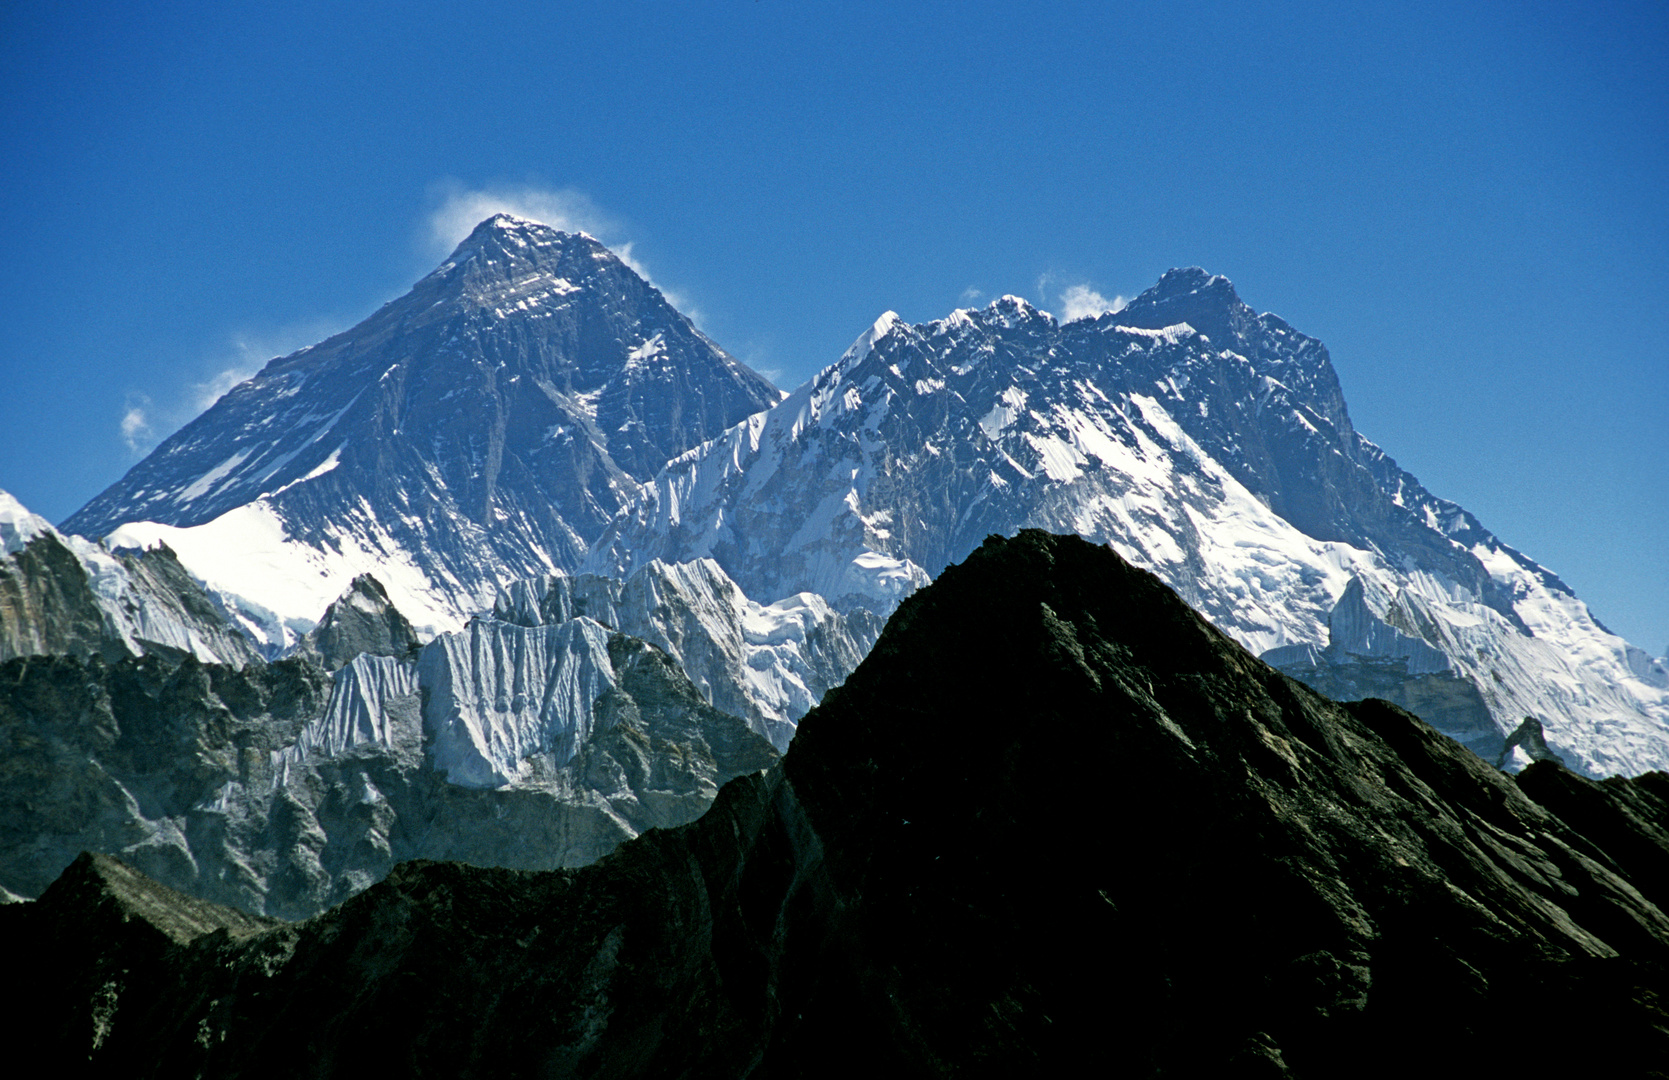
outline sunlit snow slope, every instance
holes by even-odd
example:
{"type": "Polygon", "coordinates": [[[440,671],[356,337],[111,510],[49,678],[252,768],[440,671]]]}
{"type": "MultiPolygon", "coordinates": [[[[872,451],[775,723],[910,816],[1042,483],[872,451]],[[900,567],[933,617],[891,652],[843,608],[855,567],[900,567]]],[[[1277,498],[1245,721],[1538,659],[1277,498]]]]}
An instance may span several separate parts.
{"type": "Polygon", "coordinates": [[[1156,573],[1222,629],[1300,675],[1331,663],[1376,673],[1375,696],[1441,698],[1452,717],[1446,729],[1489,757],[1528,714],[1543,722],[1549,744],[1575,767],[1600,775],[1669,767],[1669,694],[1654,662],[1599,626],[1562,581],[1494,537],[1463,509],[1433,496],[1353,427],[1324,345],[1241,303],[1228,280],[1194,269],[1173,271],[1120,312],[1063,324],[1014,296],[914,327],[887,313],[836,363],[782,402],[669,463],[592,549],[591,569],[620,575],[649,562],[713,558],[752,597],[819,591],[839,606],[885,609],[992,534],[1034,526],[1101,540],[1156,573]],[[1387,629],[1343,640],[1329,620],[1354,583],[1363,614],[1387,629]]]}

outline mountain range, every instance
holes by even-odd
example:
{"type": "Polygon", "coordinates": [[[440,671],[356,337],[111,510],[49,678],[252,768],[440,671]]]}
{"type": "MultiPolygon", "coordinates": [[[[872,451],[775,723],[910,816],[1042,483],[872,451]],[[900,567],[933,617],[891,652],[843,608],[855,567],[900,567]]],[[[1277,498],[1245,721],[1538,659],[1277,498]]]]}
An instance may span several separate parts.
{"type": "Polygon", "coordinates": [[[482,223],[435,272],[354,329],[267,365],[63,524],[67,532],[102,538],[115,550],[167,547],[269,658],[291,648],[356,575],[371,572],[424,634],[458,629],[511,580],[581,572],[620,579],[655,560],[671,565],[707,558],[760,604],[811,592],[839,611],[885,613],[988,535],[1036,526],[1101,540],[1156,573],[1223,630],[1289,673],[1342,696],[1380,696],[1411,707],[1488,759],[1519,768],[1529,759],[1507,740],[1530,718],[1568,765],[1595,777],[1669,767],[1669,664],[1609,633],[1559,578],[1491,533],[1463,508],[1435,496],[1354,428],[1325,345],[1243,302],[1225,277],[1176,269],[1119,311],[1063,323],[1014,296],[913,327],[887,312],[835,363],[786,398],[706,339],[649,284],[591,238],[501,214],[482,223]]]}
{"type": "Polygon", "coordinates": [[[1669,665],[1609,633],[1558,578],[1423,487],[1353,427],[1326,348],[1200,269],[1174,270],[1119,311],[1063,323],[1015,296],[915,326],[888,312],[815,379],[785,396],[714,345],[631,268],[591,238],[501,214],[481,223],[436,271],[355,328],[266,365],[57,529],[0,496],[1,767],[18,780],[0,825],[0,886],[34,896],[84,847],[126,858],[167,885],[259,915],[308,916],[367,887],[403,857],[456,857],[527,868],[586,864],[642,830],[696,817],[727,778],[787,750],[799,720],[858,666],[896,606],[993,536],[1036,527],[1088,537],[1153,572],[1216,627],[1281,670],[1338,699],[1383,698],[1410,709],[1493,765],[1513,770],[1550,758],[1595,778],[1669,768],[1669,665]]]}
{"type": "Polygon", "coordinates": [[[1220,628],[1289,673],[1336,690],[1358,686],[1412,708],[1493,762],[1527,716],[1569,765],[1596,776],[1669,768],[1669,667],[1607,631],[1558,577],[1498,539],[1461,507],[1435,497],[1352,427],[1326,348],[1271,314],[1254,314],[1226,279],[1194,269],[1172,271],[1122,310],[1063,324],[1014,296],[914,327],[887,313],[840,359],[781,403],[669,463],[594,544],[588,566],[620,574],[648,559],[712,558],[751,595],[816,590],[836,604],[886,609],[991,535],[1035,526],[1101,541],[1156,573],[1220,628]]]}
{"type": "Polygon", "coordinates": [[[59,1069],[137,1076],[351,1075],[376,1069],[417,1076],[848,1075],[998,1076],[1083,1069],[1177,1078],[1471,1075],[1658,1077],[1669,1056],[1669,1018],[1659,994],[1669,962],[1669,796],[1662,774],[1596,783],[1546,761],[1510,777],[1389,702],[1333,703],[1260,662],[1179,600],[1159,579],[1080,539],[1029,531],[989,541],[901,604],[862,666],[808,715],[782,761],[731,781],[699,822],[644,834],[585,869],[532,872],[415,861],[321,916],[287,925],[182,896],[107,856],[83,855],[34,903],[0,907],[0,932],[24,1000],[0,1017],[0,1029],[59,1069]]]}

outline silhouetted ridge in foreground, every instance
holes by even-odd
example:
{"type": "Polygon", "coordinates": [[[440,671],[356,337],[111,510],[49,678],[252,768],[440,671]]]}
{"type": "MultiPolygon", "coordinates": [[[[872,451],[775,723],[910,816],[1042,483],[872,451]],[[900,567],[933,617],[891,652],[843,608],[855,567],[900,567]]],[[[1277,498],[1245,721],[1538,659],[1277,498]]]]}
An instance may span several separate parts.
{"type": "Polygon", "coordinates": [[[577,1076],[1026,1075],[1088,1064],[1113,1075],[1224,1076],[1458,1075],[1483,1066],[1523,1074],[1651,1075],[1641,1063],[1669,1061],[1669,1019],[1659,1002],[1669,951],[1666,784],[1660,775],[1596,784],[1540,762],[1516,782],[1394,705],[1331,703],[1262,664],[1200,619],[1152,576],[1081,540],[1030,532],[992,540],[899,607],[869,659],[806,720],[779,766],[731,782],[699,822],[647,833],[585,870],[533,873],[416,862],[315,920],[263,930],[192,915],[198,936],[152,929],[168,911],[109,859],[83,857],[37,903],[0,908],[16,985],[30,987],[32,1012],[8,1016],[53,1062],[127,1075],[288,1075],[577,1076]]]}

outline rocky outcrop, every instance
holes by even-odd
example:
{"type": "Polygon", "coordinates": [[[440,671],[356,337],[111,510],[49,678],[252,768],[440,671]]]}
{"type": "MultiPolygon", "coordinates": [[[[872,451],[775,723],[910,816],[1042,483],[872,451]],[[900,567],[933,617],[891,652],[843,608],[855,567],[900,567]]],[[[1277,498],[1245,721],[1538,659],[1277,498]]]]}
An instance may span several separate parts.
{"type": "Polygon", "coordinates": [[[106,617],[75,554],[56,535],[41,535],[16,551],[0,557],[0,660],[17,656],[50,654],[101,655],[114,659],[128,652],[121,642],[107,633],[106,617]]]}
{"type": "MultiPolygon", "coordinates": [[[[1541,763],[1515,781],[1390,703],[1334,704],[1262,664],[1202,620],[1153,577],[1082,541],[1028,533],[991,541],[898,609],[866,663],[809,716],[778,767],[732,781],[700,822],[644,835],[585,870],[535,874],[416,862],[318,919],[244,938],[210,933],[133,962],[117,991],[97,997],[66,901],[0,907],[17,978],[33,990],[26,1012],[6,1016],[53,1060],[133,1075],[249,1076],[386,1070],[411,1075],[1006,1075],[1069,1071],[1091,1060],[1113,1072],[1174,1076],[1393,1076],[1498,1069],[1504,1033],[1533,1018],[1544,1037],[1512,1064],[1521,1076],[1642,1075],[1669,1056],[1669,1018],[1659,1001],[1669,949],[1664,835],[1630,823],[1661,814],[1652,778],[1601,785],[1541,763]],[[1587,816],[1537,801],[1544,778],[1587,816]]],[[[101,955],[150,930],[140,922],[93,927],[101,955]]]]}
{"type": "Polygon", "coordinates": [[[421,649],[422,642],[411,624],[395,607],[381,583],[371,574],[356,577],[347,591],[325,611],[317,626],[305,636],[296,651],[315,660],[328,671],[336,671],[362,654],[410,659],[421,649]]]}
{"type": "MultiPolygon", "coordinates": [[[[534,716],[550,724],[532,735],[499,783],[459,784],[455,730],[447,727],[453,683],[439,680],[426,714],[415,661],[363,653],[331,674],[307,656],[237,669],[184,657],[149,656],[109,663],[100,658],[22,658],[0,665],[0,885],[25,896],[38,895],[82,849],[115,855],[171,888],[253,913],[305,918],[370,886],[403,858],[456,858],[482,865],[547,868],[588,864],[643,830],[693,821],[728,778],[768,766],[777,755],[739,719],[707,706],[671,660],[650,645],[590,624],[590,672],[541,667],[522,669],[523,685],[494,680],[491,664],[464,673],[490,687],[466,726],[525,689],[528,678],[584,681],[597,692],[534,716]]],[[[482,748],[502,762],[504,749],[490,731],[482,748]]],[[[430,646],[434,658],[448,655],[445,641],[430,646]]]]}
{"type": "Polygon", "coordinates": [[[115,553],[79,537],[63,535],[0,490],[0,660],[29,655],[99,655],[111,660],[153,652],[188,653],[204,661],[243,665],[260,659],[252,643],[233,627],[202,588],[193,581],[166,545],[142,552],[115,553]]]}
{"type": "Polygon", "coordinates": [[[1548,747],[1541,723],[1533,717],[1526,717],[1519,727],[1506,739],[1496,762],[1497,768],[1506,768],[1511,764],[1521,768],[1535,761],[1549,761],[1564,765],[1563,758],[1548,747]]]}

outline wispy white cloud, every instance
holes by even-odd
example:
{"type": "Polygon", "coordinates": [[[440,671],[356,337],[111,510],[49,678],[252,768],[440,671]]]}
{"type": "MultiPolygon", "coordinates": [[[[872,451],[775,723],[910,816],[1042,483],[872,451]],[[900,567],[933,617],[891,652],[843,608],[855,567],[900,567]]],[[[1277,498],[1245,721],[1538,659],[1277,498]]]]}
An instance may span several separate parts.
{"type": "Polygon", "coordinates": [[[1085,284],[1076,284],[1066,288],[1060,295],[1061,321],[1068,322],[1083,318],[1093,318],[1105,313],[1121,311],[1128,303],[1128,299],[1119,294],[1110,299],[1085,284]]]}
{"type": "Polygon", "coordinates": [[[470,189],[455,180],[447,180],[433,186],[432,194],[440,203],[428,218],[429,244],[436,254],[444,256],[466,237],[477,224],[496,213],[507,213],[537,221],[567,232],[586,232],[601,239],[615,230],[614,226],[585,194],[572,189],[546,189],[529,186],[504,186],[470,189]]]}
{"type": "Polygon", "coordinates": [[[306,346],[315,344],[347,328],[350,321],[338,318],[323,318],[301,321],[269,330],[237,332],[231,338],[229,354],[218,362],[219,370],[205,380],[191,384],[184,399],[173,413],[188,413],[181,418],[182,423],[205,411],[235,386],[254,376],[272,359],[288,355],[306,346]]]}
{"type": "Polygon", "coordinates": [[[155,443],[156,439],[147,415],[151,404],[149,397],[142,394],[130,394],[127,398],[119,425],[121,436],[130,453],[140,455],[148,452],[155,443]]]}
{"type": "Polygon", "coordinates": [[[250,378],[259,370],[258,366],[240,366],[225,368],[206,381],[193,384],[190,389],[195,413],[201,413],[213,405],[232,388],[250,378]]]}
{"type": "Polygon", "coordinates": [[[966,304],[975,304],[985,296],[985,293],[977,287],[970,285],[968,288],[964,289],[959,298],[959,302],[966,304]]]}
{"type": "Polygon", "coordinates": [[[427,246],[434,257],[444,257],[482,221],[496,213],[507,213],[537,221],[567,232],[586,232],[602,242],[633,271],[660,290],[669,302],[699,327],[704,320],[690,297],[656,281],[646,265],[633,256],[634,241],[621,236],[621,225],[600,210],[586,194],[571,188],[552,189],[528,185],[501,185],[471,188],[452,178],[431,186],[431,197],[439,203],[427,220],[427,246]]]}

